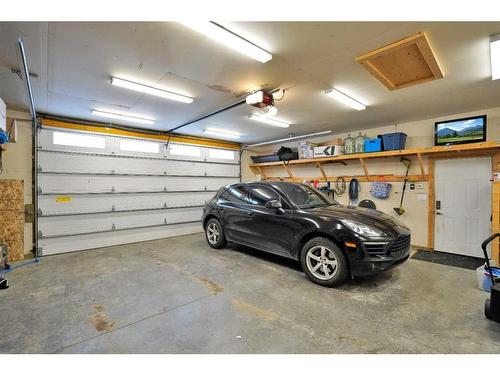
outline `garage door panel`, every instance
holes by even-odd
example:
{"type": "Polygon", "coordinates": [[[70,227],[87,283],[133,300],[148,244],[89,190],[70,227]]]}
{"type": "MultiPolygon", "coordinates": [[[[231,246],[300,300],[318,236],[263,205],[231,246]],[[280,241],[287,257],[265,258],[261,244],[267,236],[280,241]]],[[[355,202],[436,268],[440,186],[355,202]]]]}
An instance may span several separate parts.
{"type": "Polygon", "coordinates": [[[75,175],[48,175],[42,174],[39,178],[39,186],[42,193],[82,193],[123,192],[150,192],[173,191],[193,191],[216,190],[223,186],[236,182],[236,178],[222,178],[202,177],[198,178],[182,177],[160,177],[152,176],[146,177],[114,176],[103,176],[87,175],[83,176],[75,175]]]}
{"type": "MultiPolygon", "coordinates": [[[[169,154],[173,149],[167,150],[162,142],[155,152],[125,152],[119,148],[122,137],[103,134],[95,135],[101,139],[97,143],[85,138],[82,145],[74,146],[56,144],[54,133],[61,130],[45,128],[40,131],[38,158],[38,216],[39,242],[42,255],[81,250],[198,232],[202,230],[200,221],[203,206],[220,187],[239,181],[240,168],[238,152],[216,152],[207,147],[195,146],[197,156],[169,154]],[[91,148],[85,147],[87,141],[102,148],[91,148]],[[235,158],[225,160],[227,156],[235,158]]],[[[183,152],[190,148],[176,146],[176,151],[183,152]]]]}
{"type": "Polygon", "coordinates": [[[139,194],[87,196],[83,195],[56,196],[48,195],[39,197],[39,208],[43,216],[63,214],[78,214],[92,212],[100,212],[147,209],[158,209],[178,207],[197,206],[202,206],[213,197],[214,192],[197,192],[193,193],[167,193],[147,195],[139,194]]]}
{"type": "Polygon", "coordinates": [[[44,256],[62,253],[113,246],[121,244],[152,240],[169,237],[197,233],[202,230],[200,223],[188,223],[166,226],[119,231],[115,233],[98,233],[90,235],[84,235],[46,239],[42,238],[39,239],[39,245],[44,256]]]}
{"type": "Polygon", "coordinates": [[[201,208],[187,208],[181,209],[164,210],[160,213],[147,211],[131,213],[120,213],[98,214],[58,217],[51,217],[43,218],[39,223],[39,229],[44,237],[93,232],[98,232],[108,230],[116,230],[149,226],[155,226],[165,224],[172,224],[193,221],[199,221],[202,213],[201,208]]]}
{"type": "Polygon", "coordinates": [[[138,159],[130,158],[72,154],[42,151],[39,155],[38,163],[42,172],[77,173],[122,174],[151,175],[180,175],[203,176],[205,175],[238,177],[239,173],[239,165],[235,164],[219,164],[184,161],[145,159],[138,159]]]}

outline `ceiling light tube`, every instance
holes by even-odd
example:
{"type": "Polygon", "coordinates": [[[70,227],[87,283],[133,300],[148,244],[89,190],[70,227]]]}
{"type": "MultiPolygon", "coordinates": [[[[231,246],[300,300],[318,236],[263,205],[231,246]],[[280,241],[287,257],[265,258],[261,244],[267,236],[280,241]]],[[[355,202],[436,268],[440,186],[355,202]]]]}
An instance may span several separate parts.
{"type": "Polygon", "coordinates": [[[307,138],[329,134],[333,131],[329,130],[328,131],[324,131],[320,132],[307,134],[303,135],[290,137],[271,141],[254,144],[248,145],[247,144],[247,148],[254,147],[256,147],[270,144],[286,142],[295,140],[300,139],[307,138]]]}
{"type": "Polygon", "coordinates": [[[265,123],[270,125],[285,128],[289,128],[290,124],[283,121],[278,120],[269,118],[267,117],[255,115],[251,115],[250,114],[249,119],[260,122],[265,123]]]}
{"type": "Polygon", "coordinates": [[[192,103],[194,99],[187,96],[162,89],[148,85],[139,83],[124,79],[115,77],[111,77],[111,84],[117,86],[129,89],[147,94],[156,96],[175,101],[186,103],[192,103]]]}
{"type": "Polygon", "coordinates": [[[358,110],[362,110],[366,109],[366,106],[362,103],[343,93],[339,91],[334,88],[331,89],[326,91],[325,90],[325,94],[346,105],[354,109],[358,110]]]}
{"type": "Polygon", "coordinates": [[[240,134],[233,132],[225,130],[214,128],[206,128],[204,131],[204,133],[217,136],[229,138],[238,139],[240,138],[240,134]]]}
{"type": "Polygon", "coordinates": [[[135,116],[126,115],[115,113],[98,110],[92,110],[92,114],[96,116],[122,120],[132,122],[145,124],[152,125],[154,124],[154,121],[151,119],[135,116]]]}
{"type": "Polygon", "coordinates": [[[224,45],[243,54],[263,63],[271,60],[273,55],[251,42],[243,38],[222,26],[212,21],[204,22],[180,22],[184,25],[214,40],[219,43],[224,45]]]}
{"type": "Polygon", "coordinates": [[[500,34],[499,34],[492,36],[490,40],[490,54],[491,64],[492,80],[500,79],[500,34]]]}

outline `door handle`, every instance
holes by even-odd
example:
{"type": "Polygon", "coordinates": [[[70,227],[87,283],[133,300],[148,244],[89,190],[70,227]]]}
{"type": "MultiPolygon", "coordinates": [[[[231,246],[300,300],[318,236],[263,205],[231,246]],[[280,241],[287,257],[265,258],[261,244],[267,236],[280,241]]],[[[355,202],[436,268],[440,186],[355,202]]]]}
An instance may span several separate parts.
{"type": "Polygon", "coordinates": [[[442,215],[442,213],[440,212],[436,212],[436,215],[442,215]]]}

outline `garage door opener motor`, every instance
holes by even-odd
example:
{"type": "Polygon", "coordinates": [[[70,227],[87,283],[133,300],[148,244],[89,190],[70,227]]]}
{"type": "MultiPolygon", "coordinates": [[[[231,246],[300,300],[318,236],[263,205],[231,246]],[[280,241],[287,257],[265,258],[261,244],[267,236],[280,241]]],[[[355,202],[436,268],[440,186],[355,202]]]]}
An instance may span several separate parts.
{"type": "Polygon", "coordinates": [[[485,301],[485,305],[484,310],[487,318],[500,323],[500,283],[495,281],[492,269],[497,267],[491,267],[490,264],[488,254],[486,249],[487,245],[495,239],[495,238],[500,237],[500,233],[496,233],[491,236],[484,241],[481,245],[485,259],[487,269],[492,283],[490,293],[490,298],[485,301]]]}

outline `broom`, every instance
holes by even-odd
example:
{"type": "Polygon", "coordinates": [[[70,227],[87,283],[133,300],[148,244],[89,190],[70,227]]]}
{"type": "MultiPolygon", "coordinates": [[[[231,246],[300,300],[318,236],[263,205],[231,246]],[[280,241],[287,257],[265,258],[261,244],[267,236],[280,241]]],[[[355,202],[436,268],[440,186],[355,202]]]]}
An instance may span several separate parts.
{"type": "Polygon", "coordinates": [[[407,179],[410,167],[411,161],[408,159],[401,157],[400,161],[407,167],[404,182],[403,189],[401,197],[400,206],[398,207],[393,208],[396,213],[401,216],[405,213],[405,208],[404,210],[403,203],[404,197],[407,181],[407,179]]]}

